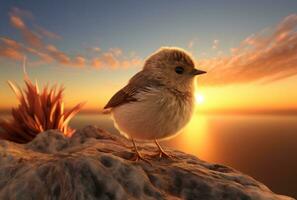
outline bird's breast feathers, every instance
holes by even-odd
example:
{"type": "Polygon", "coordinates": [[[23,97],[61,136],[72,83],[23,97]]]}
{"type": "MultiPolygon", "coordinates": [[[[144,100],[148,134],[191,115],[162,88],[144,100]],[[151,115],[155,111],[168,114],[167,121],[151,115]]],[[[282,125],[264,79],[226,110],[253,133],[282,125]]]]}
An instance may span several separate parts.
{"type": "Polygon", "coordinates": [[[132,102],[121,105],[112,109],[114,119],[116,124],[121,131],[135,138],[144,139],[165,138],[173,135],[185,126],[191,117],[193,109],[193,98],[191,93],[184,93],[166,88],[161,87],[157,88],[148,87],[144,90],[139,91],[134,96],[136,100],[132,102]]]}

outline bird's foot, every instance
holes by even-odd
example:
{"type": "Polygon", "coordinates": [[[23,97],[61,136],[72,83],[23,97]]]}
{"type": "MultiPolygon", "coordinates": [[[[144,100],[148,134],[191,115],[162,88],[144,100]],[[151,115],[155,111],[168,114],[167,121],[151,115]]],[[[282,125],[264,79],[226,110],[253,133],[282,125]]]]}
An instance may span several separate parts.
{"type": "Polygon", "coordinates": [[[161,159],[163,158],[166,159],[170,159],[174,160],[176,157],[172,155],[167,153],[163,150],[159,150],[156,154],[154,154],[151,156],[149,157],[161,159]]]}
{"type": "Polygon", "coordinates": [[[137,151],[135,151],[133,155],[129,160],[136,162],[141,161],[143,161],[151,165],[152,165],[150,161],[148,160],[142,155],[137,151]]]}
{"type": "Polygon", "coordinates": [[[138,150],[138,149],[135,142],[133,138],[131,138],[131,140],[133,144],[134,153],[132,157],[131,156],[130,160],[136,162],[143,160],[142,161],[146,162],[151,165],[152,165],[149,160],[148,160],[142,156],[138,150]]]}
{"type": "Polygon", "coordinates": [[[151,157],[154,158],[159,158],[159,159],[163,158],[168,159],[172,159],[172,160],[176,158],[176,157],[165,152],[161,146],[155,138],[155,143],[158,148],[158,152],[157,153],[152,155],[151,157]]]}

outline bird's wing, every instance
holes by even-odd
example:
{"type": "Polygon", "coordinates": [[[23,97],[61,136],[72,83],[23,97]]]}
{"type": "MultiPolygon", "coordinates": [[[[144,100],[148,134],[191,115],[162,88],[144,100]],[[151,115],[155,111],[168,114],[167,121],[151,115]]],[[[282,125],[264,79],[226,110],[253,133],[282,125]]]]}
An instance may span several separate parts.
{"type": "Polygon", "coordinates": [[[104,109],[111,108],[127,103],[133,101],[137,101],[137,99],[133,97],[133,95],[135,92],[135,88],[131,87],[129,84],[123,88],[113,95],[111,99],[109,101],[105,106],[104,109]]]}
{"type": "Polygon", "coordinates": [[[109,102],[105,105],[104,109],[117,107],[123,104],[135,101],[138,101],[136,97],[134,96],[139,92],[148,90],[149,87],[160,87],[164,85],[157,80],[149,79],[143,71],[141,71],[131,78],[128,84],[123,88],[113,95],[109,102]]]}

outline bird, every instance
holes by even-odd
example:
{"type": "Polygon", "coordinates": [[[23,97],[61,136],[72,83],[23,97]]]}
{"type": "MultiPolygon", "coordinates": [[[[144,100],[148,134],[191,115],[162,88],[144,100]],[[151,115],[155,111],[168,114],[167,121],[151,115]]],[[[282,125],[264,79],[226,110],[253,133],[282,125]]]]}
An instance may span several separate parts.
{"type": "Polygon", "coordinates": [[[140,142],[154,142],[159,150],[151,157],[168,158],[173,157],[164,151],[158,141],[166,140],[175,136],[180,132],[190,120],[194,109],[194,92],[195,86],[194,81],[196,76],[207,72],[195,68],[194,60],[190,54],[183,49],[175,47],[162,47],[145,59],[142,70],[135,74],[122,89],[115,93],[104,107],[105,110],[109,109],[115,126],[119,131],[123,135],[132,141],[134,153],[131,160],[137,161],[146,159],[139,151],[135,141],[140,142]]]}

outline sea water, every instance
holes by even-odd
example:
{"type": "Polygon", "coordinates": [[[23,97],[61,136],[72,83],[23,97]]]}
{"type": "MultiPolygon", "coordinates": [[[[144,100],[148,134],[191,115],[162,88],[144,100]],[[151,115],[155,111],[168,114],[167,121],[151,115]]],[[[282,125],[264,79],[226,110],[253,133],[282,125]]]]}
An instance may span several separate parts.
{"type": "MultiPolygon", "coordinates": [[[[190,122],[178,136],[167,141],[162,142],[163,146],[173,148],[195,155],[201,159],[210,162],[218,163],[232,167],[249,175],[268,186],[274,192],[291,196],[297,198],[297,116],[293,115],[207,115],[195,114],[190,122]]],[[[118,131],[114,127],[110,116],[97,114],[79,114],[70,122],[70,126],[74,128],[79,129],[87,125],[95,125],[117,135],[118,131]]],[[[10,118],[7,114],[1,118],[10,118]]]]}

